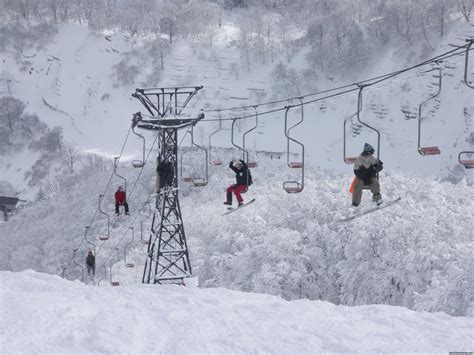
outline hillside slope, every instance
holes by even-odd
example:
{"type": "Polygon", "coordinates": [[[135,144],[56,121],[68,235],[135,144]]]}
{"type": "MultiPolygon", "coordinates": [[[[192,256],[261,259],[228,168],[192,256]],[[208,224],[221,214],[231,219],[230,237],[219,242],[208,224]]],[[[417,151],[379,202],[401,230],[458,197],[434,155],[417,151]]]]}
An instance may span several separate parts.
{"type": "Polygon", "coordinates": [[[134,286],[119,288],[91,288],[76,282],[65,281],[54,276],[27,271],[20,273],[0,272],[1,296],[3,303],[0,325],[4,331],[0,351],[11,353],[47,352],[114,353],[213,353],[242,352],[262,353],[367,352],[429,352],[470,351],[474,343],[471,330],[474,326],[473,318],[455,318],[442,314],[418,313],[398,307],[381,306],[345,307],[323,302],[305,300],[289,302],[273,296],[243,293],[222,289],[194,289],[177,286],[134,286]]]}
{"type": "MultiPolygon", "coordinates": [[[[211,48],[184,38],[176,41],[164,63],[164,71],[157,70],[158,62],[147,39],[139,37],[129,38],[121,34],[99,36],[78,25],[61,25],[46,44],[28,47],[19,53],[12,50],[0,53],[0,61],[5,64],[3,92],[21,99],[26,104],[25,113],[35,114],[51,128],[57,126],[62,128],[65,141],[87,152],[98,153],[107,157],[116,156],[134,112],[145,111],[142,105],[130,96],[136,87],[190,85],[203,85],[204,89],[189,104],[190,108],[208,110],[254,104],[284,97],[280,88],[288,83],[275,81],[271,74],[279,63],[254,64],[249,71],[244,69],[238,48],[232,47],[232,42],[238,35],[238,29],[230,20],[222,26],[211,48]]],[[[443,71],[442,91],[439,97],[427,105],[423,128],[422,145],[438,145],[443,153],[439,156],[421,157],[416,151],[417,121],[414,117],[420,102],[436,90],[431,73],[423,74],[418,70],[364,91],[362,119],[381,131],[381,157],[389,170],[407,172],[421,176],[448,177],[454,181],[473,178],[456,162],[459,150],[474,150],[472,132],[474,112],[472,90],[463,84],[463,57],[458,55],[440,64],[443,71]]],[[[294,137],[305,143],[307,157],[313,164],[338,173],[347,171],[343,159],[342,129],[344,119],[356,112],[357,94],[353,94],[305,106],[305,122],[293,131],[294,137]]],[[[450,49],[449,44],[464,44],[463,39],[473,35],[472,25],[453,22],[448,33],[429,54],[413,48],[410,57],[389,48],[381,49],[371,67],[361,72],[326,80],[323,72],[319,83],[305,83],[307,87],[325,89],[399,69],[450,49]]],[[[257,150],[282,151],[286,149],[283,120],[285,114],[281,111],[268,115],[259,115],[258,129],[248,136],[247,146],[257,150]]],[[[28,186],[25,176],[37,161],[34,151],[28,150],[6,155],[0,160],[2,176],[27,198],[32,198],[37,187],[28,186]]],[[[347,156],[357,154],[366,140],[375,144],[375,135],[359,125],[352,119],[352,132],[348,131],[347,156]]],[[[217,122],[203,122],[196,129],[196,142],[208,145],[208,135],[219,126],[217,122]]],[[[225,131],[216,135],[213,144],[220,146],[230,146],[230,120],[222,123],[225,131]]],[[[302,73],[306,67],[304,60],[305,47],[285,66],[302,73]]],[[[139,139],[130,139],[124,154],[125,159],[139,156],[141,147],[139,139]]],[[[205,116],[210,119],[235,117],[254,110],[237,110],[227,113],[210,112],[205,116]]],[[[237,142],[241,139],[241,133],[255,123],[254,117],[238,123],[237,142]]],[[[293,108],[289,112],[290,122],[294,122],[301,113],[293,108]]],[[[262,112],[268,110],[267,106],[258,109],[262,112]]],[[[55,173],[48,177],[54,180],[55,173]]]]}

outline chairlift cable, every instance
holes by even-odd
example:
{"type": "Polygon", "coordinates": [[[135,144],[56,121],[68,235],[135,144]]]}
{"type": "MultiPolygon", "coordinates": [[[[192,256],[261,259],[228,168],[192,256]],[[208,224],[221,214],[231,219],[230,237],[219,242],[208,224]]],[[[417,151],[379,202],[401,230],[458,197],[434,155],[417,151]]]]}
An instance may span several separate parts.
{"type": "MultiPolygon", "coordinates": [[[[130,126],[122,146],[119,156],[119,158],[121,157],[123,153],[129,136],[132,129],[132,126],[130,126]]],[[[104,190],[103,195],[105,195],[110,185],[114,175],[114,172],[112,172],[110,177],[104,190]]],[[[90,222],[87,226],[92,226],[93,223],[98,214],[99,210],[99,208],[97,208],[90,222]]],[[[73,262],[73,258],[72,257],[66,267],[62,271],[63,273],[68,270],[68,269],[73,262]]],[[[80,243],[78,245],[76,249],[79,250],[83,244],[84,243],[84,239],[82,239],[80,243]]]]}
{"type": "Polygon", "coordinates": [[[208,110],[204,110],[204,113],[228,111],[247,109],[255,107],[272,105],[278,103],[287,102],[301,98],[305,98],[351,87],[358,84],[363,84],[374,81],[375,82],[367,84],[368,85],[376,84],[379,81],[390,79],[392,77],[413,69],[444,59],[448,58],[452,56],[464,54],[466,52],[464,51],[454,54],[454,52],[467,49],[470,43],[460,46],[431,58],[415,65],[389,73],[378,76],[355,83],[348,84],[334,88],[329,89],[298,96],[257,104],[245,106],[239,106],[227,108],[223,108],[208,110]]]}

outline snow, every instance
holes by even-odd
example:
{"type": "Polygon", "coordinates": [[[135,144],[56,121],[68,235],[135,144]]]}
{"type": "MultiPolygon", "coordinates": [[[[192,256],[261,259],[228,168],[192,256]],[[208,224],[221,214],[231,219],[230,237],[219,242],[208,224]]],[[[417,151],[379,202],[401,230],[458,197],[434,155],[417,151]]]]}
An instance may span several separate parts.
{"type": "Polygon", "coordinates": [[[449,351],[471,351],[474,345],[474,318],[455,318],[439,313],[414,312],[404,308],[378,305],[355,307],[336,306],[326,302],[302,300],[289,302],[274,296],[238,292],[220,288],[204,289],[175,286],[144,285],[123,287],[89,287],[79,282],[70,282],[55,276],[28,271],[15,273],[1,271],[0,275],[2,308],[0,327],[3,331],[0,352],[7,353],[298,353],[335,352],[406,352],[445,353],[449,351]]]}
{"type": "MultiPolygon", "coordinates": [[[[224,167],[210,167],[209,185],[198,189],[180,182],[180,199],[194,276],[200,278],[202,288],[139,285],[147,248],[140,241],[139,229],[142,225],[146,240],[152,216],[144,207],[153,189],[155,166],[150,162],[133,192],[128,195],[132,218],[112,220],[110,240],[103,242],[97,238],[107,230],[104,218],[97,217],[87,236],[97,249],[97,276],[102,278],[100,287],[80,283],[83,261],[89,247],[84,240],[84,226],[89,224],[111,173],[110,166],[84,165],[73,174],[63,174],[59,167],[46,178],[52,187],[43,200],[31,203],[0,225],[1,270],[0,275],[0,352],[210,353],[411,352],[471,351],[474,347],[472,331],[474,311],[473,256],[474,175],[457,164],[457,152],[472,148],[474,109],[471,90],[463,82],[463,57],[453,57],[443,64],[443,88],[438,101],[432,100],[424,110],[422,145],[439,145],[441,156],[421,157],[416,150],[417,120],[405,118],[402,108],[416,113],[419,103],[433,91],[430,75],[413,72],[386,83],[364,89],[362,119],[382,131],[380,153],[386,169],[381,173],[382,193],[386,201],[401,196],[401,203],[345,224],[334,222],[353,213],[347,191],[353,168],[343,163],[342,123],[356,110],[356,94],[305,106],[305,123],[293,130],[294,137],[305,142],[305,191],[289,196],[281,187],[282,182],[299,178],[300,169],[287,169],[285,155],[272,160],[265,151],[279,152],[286,148],[282,112],[259,117],[259,127],[246,138],[259,165],[253,172],[254,184],[244,198],[256,198],[255,204],[223,218],[224,188],[234,180],[225,163],[240,154],[235,150],[213,149],[211,157],[223,159],[224,167]],[[65,279],[24,269],[60,274],[67,264],[65,279]],[[125,247],[134,268],[124,267],[125,247]],[[120,288],[108,287],[108,280],[120,281],[120,288]],[[75,263],[71,261],[72,248],[79,248],[75,263]],[[135,240],[130,244],[130,226],[135,229],[135,240]]],[[[112,32],[110,41],[76,24],[58,25],[58,32],[43,49],[30,47],[18,56],[2,51],[0,59],[9,70],[1,75],[12,79],[12,95],[23,99],[28,113],[35,113],[51,127],[58,125],[64,129],[65,142],[109,158],[117,155],[134,112],[145,109],[129,95],[144,82],[154,64],[144,41],[112,32]],[[144,69],[132,86],[117,86],[113,66],[124,59],[144,69]]],[[[269,76],[276,63],[253,63],[249,71],[243,66],[239,51],[230,44],[239,35],[238,28],[231,21],[225,22],[210,48],[189,39],[176,38],[157,86],[205,85],[188,106],[190,110],[249,105],[286,96],[275,90],[269,76]]],[[[473,33],[470,24],[452,24],[451,31],[427,54],[414,47],[408,56],[388,48],[365,70],[344,78],[323,79],[312,85],[324,89],[388,72],[447,50],[463,36],[473,33]]],[[[10,182],[23,198],[34,198],[36,190],[26,185],[25,175],[38,159],[38,153],[27,150],[0,157],[1,179],[10,182]]],[[[141,157],[141,141],[131,134],[118,167],[131,186],[140,172],[130,167],[129,160],[141,157]]],[[[374,134],[363,128],[358,136],[348,133],[348,155],[358,155],[364,142],[376,143],[374,134]]],[[[194,153],[185,155],[183,172],[198,176],[203,174],[202,157],[194,153]]],[[[195,142],[207,147],[209,133],[217,129],[217,122],[201,122],[195,129],[195,142]]],[[[212,143],[222,147],[230,147],[230,120],[212,143]]],[[[306,67],[304,47],[287,66],[298,71],[306,67]]],[[[112,195],[119,180],[113,177],[102,207],[112,213],[112,195]]],[[[255,123],[253,117],[237,124],[236,141],[255,123]]],[[[294,123],[302,112],[291,108],[288,119],[294,123]]],[[[254,111],[237,110],[222,117],[250,113],[254,111]]],[[[366,191],[362,205],[370,207],[370,195],[366,191]]],[[[146,136],[148,150],[153,139],[147,132],[146,136]]],[[[219,118],[216,113],[208,112],[206,118],[219,118]]],[[[292,146],[293,158],[298,159],[298,151],[292,146]]]]}

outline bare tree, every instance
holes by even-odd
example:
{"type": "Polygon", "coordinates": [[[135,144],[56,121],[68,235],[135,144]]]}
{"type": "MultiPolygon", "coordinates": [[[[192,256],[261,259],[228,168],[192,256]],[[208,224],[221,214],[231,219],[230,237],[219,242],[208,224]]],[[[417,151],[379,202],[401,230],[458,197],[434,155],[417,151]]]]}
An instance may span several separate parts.
{"type": "Polygon", "coordinates": [[[67,145],[61,149],[63,159],[65,163],[69,169],[71,173],[74,173],[74,166],[77,159],[79,155],[80,149],[81,148],[70,145],[67,145]]]}
{"type": "Polygon", "coordinates": [[[456,0],[456,4],[458,9],[462,14],[467,22],[471,22],[470,21],[471,14],[474,8],[474,0],[456,0]]]}

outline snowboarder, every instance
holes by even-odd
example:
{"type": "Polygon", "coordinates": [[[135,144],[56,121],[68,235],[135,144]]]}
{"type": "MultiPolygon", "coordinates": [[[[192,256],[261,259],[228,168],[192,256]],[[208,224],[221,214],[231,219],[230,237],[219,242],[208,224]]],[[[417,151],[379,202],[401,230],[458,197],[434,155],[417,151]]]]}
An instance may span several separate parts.
{"type": "Polygon", "coordinates": [[[90,275],[92,271],[92,277],[93,276],[95,276],[95,257],[92,252],[93,251],[89,251],[87,256],[86,259],[86,266],[88,275],[90,275]]]}
{"type": "Polygon", "coordinates": [[[373,195],[373,200],[378,205],[382,203],[382,197],[380,193],[380,187],[377,175],[383,168],[383,162],[373,156],[375,150],[372,145],[365,143],[363,151],[356,160],[354,164],[354,173],[356,177],[355,181],[354,190],[352,194],[352,205],[356,207],[360,205],[362,194],[364,187],[369,187],[373,195]]]}
{"type": "Polygon", "coordinates": [[[115,194],[115,212],[117,217],[119,214],[119,206],[123,205],[125,208],[125,214],[128,215],[129,215],[129,210],[128,205],[126,201],[126,194],[122,186],[118,186],[118,189],[115,194]]]}
{"type": "Polygon", "coordinates": [[[231,185],[227,189],[227,196],[226,200],[223,204],[231,206],[232,204],[232,193],[234,193],[237,199],[239,207],[243,205],[243,199],[241,194],[247,192],[248,186],[252,184],[252,178],[249,170],[246,163],[242,160],[232,160],[229,165],[229,168],[235,172],[236,176],[236,184],[231,185]]]}

